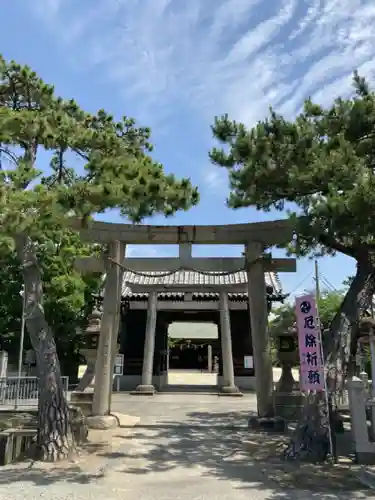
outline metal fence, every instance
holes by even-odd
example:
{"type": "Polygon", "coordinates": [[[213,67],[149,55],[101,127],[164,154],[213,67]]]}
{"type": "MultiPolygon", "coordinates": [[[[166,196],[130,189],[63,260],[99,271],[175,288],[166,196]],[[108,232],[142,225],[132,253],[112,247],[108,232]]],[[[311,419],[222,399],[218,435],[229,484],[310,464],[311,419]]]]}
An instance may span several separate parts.
{"type": "MultiPolygon", "coordinates": [[[[39,392],[38,385],[38,377],[5,377],[0,379],[0,409],[32,408],[36,408],[38,405],[39,392]]],[[[66,398],[68,397],[68,393],[69,377],[61,377],[63,386],[64,393],[66,398]]]]}

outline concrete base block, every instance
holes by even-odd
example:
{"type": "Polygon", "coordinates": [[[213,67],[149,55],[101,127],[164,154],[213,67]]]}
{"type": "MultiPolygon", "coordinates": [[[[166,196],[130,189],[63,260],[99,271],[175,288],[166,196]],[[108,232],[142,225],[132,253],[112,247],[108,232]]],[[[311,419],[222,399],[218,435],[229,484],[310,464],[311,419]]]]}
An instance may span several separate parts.
{"type": "Polygon", "coordinates": [[[251,416],[248,422],[248,427],[253,430],[266,432],[285,433],[287,430],[287,424],[286,420],[281,417],[263,417],[251,416]]]}
{"type": "Polygon", "coordinates": [[[133,395],[143,395],[152,396],[156,393],[155,388],[153,385],[138,385],[135,390],[130,393],[133,395]]]}
{"type": "Polygon", "coordinates": [[[89,428],[102,430],[106,430],[118,427],[119,423],[118,419],[115,416],[111,415],[107,415],[103,416],[90,416],[86,418],[87,424],[89,428]]]}
{"type": "Polygon", "coordinates": [[[139,423],[140,419],[140,417],[125,414],[117,412],[113,412],[110,414],[116,418],[118,422],[118,426],[124,428],[130,428],[135,426],[139,423]]]}
{"type": "Polygon", "coordinates": [[[77,408],[81,409],[82,413],[87,417],[92,415],[92,408],[94,392],[86,392],[80,391],[82,392],[72,392],[71,394],[70,405],[77,408]]]}
{"type": "Polygon", "coordinates": [[[304,400],[304,396],[298,391],[288,392],[284,392],[274,391],[274,403],[276,415],[277,415],[288,421],[298,421],[300,416],[301,411],[303,407],[304,400]]]}
{"type": "Polygon", "coordinates": [[[241,397],[243,396],[243,395],[237,386],[221,386],[219,392],[219,396],[241,397]]]}

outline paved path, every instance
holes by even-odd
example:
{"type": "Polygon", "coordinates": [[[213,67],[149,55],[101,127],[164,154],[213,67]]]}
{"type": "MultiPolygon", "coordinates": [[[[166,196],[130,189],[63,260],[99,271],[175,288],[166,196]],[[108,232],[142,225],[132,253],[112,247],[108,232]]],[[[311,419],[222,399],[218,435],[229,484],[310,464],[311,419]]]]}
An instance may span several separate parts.
{"type": "Polygon", "coordinates": [[[169,370],[168,375],[168,384],[172,387],[175,385],[198,386],[200,385],[215,386],[217,385],[217,373],[200,372],[199,370],[169,370]]]}
{"type": "MultiPolygon", "coordinates": [[[[215,373],[200,372],[199,370],[169,370],[168,375],[168,382],[171,386],[176,385],[184,385],[188,386],[201,385],[210,385],[215,386],[217,383],[217,374],[215,373]]],[[[278,381],[281,375],[281,368],[275,367],[273,369],[273,378],[275,382],[278,381]]],[[[292,369],[293,377],[294,375],[295,380],[299,380],[299,371],[296,369],[292,369]]]]}
{"type": "Polygon", "coordinates": [[[307,500],[315,499],[324,500],[352,500],[358,498],[375,499],[369,492],[326,493],[322,491],[307,492],[282,488],[268,477],[268,473],[259,462],[253,461],[249,452],[245,453],[243,444],[248,435],[246,425],[249,414],[255,410],[255,397],[251,394],[238,398],[220,397],[208,394],[159,394],[154,397],[144,397],[117,394],[113,395],[113,410],[141,417],[138,426],[121,435],[119,447],[113,452],[102,457],[102,463],[85,472],[74,466],[44,473],[24,465],[0,468],[0,500],[35,500],[41,498],[57,500],[115,500],[133,498],[139,500],[307,500]]]}

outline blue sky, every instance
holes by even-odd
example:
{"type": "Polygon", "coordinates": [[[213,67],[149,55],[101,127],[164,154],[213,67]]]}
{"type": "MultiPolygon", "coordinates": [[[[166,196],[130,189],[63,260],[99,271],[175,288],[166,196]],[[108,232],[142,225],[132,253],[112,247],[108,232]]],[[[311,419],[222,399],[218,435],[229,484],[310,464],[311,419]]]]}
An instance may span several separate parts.
{"type": "MultiPolygon", "coordinates": [[[[348,94],[352,70],[356,68],[365,76],[373,77],[375,68],[374,39],[375,3],[369,0],[185,0],[14,0],[2,8],[1,51],[6,58],[30,65],[46,82],[55,84],[57,93],[67,98],[74,97],[88,112],[103,108],[117,116],[125,114],[152,128],[155,157],[165,165],[165,169],[182,176],[189,176],[200,187],[201,203],[194,209],[168,220],[166,224],[220,224],[250,222],[280,218],[280,214],[263,214],[251,209],[232,211],[225,207],[225,200],[228,193],[226,173],[210,164],[207,153],[213,144],[210,129],[214,116],[227,112],[232,117],[250,125],[267,115],[269,104],[289,118],[296,114],[307,96],[323,104],[329,104],[335,96],[348,94]]],[[[320,260],[320,271],[334,287],[339,287],[343,279],[354,272],[354,262],[342,256],[320,260]]],[[[300,260],[297,274],[280,275],[286,292],[301,293],[312,286],[312,261],[300,260]]],[[[194,255],[240,255],[240,247],[211,247],[194,248],[194,255]]],[[[131,254],[140,256],[177,255],[177,248],[131,248],[131,254]]],[[[161,224],[165,222],[162,217],[153,217],[152,223],[161,224]]],[[[119,221],[117,214],[108,214],[106,220],[119,221]]]]}

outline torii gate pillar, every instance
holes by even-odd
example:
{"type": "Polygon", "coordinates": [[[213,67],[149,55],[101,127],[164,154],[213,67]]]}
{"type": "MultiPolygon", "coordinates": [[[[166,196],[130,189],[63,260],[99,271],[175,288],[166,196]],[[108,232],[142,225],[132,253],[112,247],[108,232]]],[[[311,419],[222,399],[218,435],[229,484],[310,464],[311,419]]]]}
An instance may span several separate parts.
{"type": "Polygon", "coordinates": [[[273,395],[273,375],[268,326],[268,319],[266,287],[265,283],[263,263],[261,258],[264,249],[261,243],[252,242],[246,245],[246,266],[248,281],[248,294],[251,332],[253,347],[255,378],[255,384],[257,397],[258,413],[258,417],[268,417],[273,416],[274,412],[273,395]]]}
{"type": "MultiPolygon", "coordinates": [[[[110,412],[111,395],[113,375],[113,367],[115,356],[115,347],[117,342],[121,297],[121,283],[122,273],[118,265],[111,262],[107,261],[105,287],[103,301],[103,314],[101,324],[96,364],[95,369],[95,383],[92,409],[93,415],[99,417],[108,416],[110,412]]],[[[122,243],[118,241],[114,241],[109,244],[109,257],[118,262],[123,256],[124,247],[122,243]]]]}

